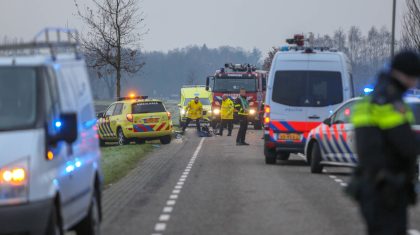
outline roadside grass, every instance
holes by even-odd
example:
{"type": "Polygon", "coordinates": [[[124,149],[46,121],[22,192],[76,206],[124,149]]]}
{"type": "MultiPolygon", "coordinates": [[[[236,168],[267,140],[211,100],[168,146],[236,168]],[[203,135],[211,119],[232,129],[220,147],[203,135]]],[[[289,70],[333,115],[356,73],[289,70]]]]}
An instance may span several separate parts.
{"type": "Polygon", "coordinates": [[[109,146],[101,148],[102,154],[102,168],[105,182],[105,186],[109,186],[111,184],[116,182],[125,176],[133,169],[137,166],[137,163],[145,157],[147,153],[152,152],[153,145],[148,143],[139,145],[135,144],[122,146],[109,146]]]}

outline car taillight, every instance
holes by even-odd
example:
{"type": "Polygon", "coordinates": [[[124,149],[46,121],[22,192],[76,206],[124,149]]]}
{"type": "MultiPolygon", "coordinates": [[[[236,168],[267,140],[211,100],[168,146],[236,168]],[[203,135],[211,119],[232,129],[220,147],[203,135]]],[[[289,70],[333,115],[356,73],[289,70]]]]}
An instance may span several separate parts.
{"type": "Polygon", "coordinates": [[[265,105],[264,110],[264,123],[266,130],[268,127],[269,122],[270,124],[270,116],[271,110],[269,105],[265,105]]]}
{"type": "Polygon", "coordinates": [[[133,115],[131,114],[127,114],[126,117],[129,122],[133,122],[133,115]]]}
{"type": "Polygon", "coordinates": [[[172,116],[170,112],[167,112],[168,118],[170,120],[172,116]]]}

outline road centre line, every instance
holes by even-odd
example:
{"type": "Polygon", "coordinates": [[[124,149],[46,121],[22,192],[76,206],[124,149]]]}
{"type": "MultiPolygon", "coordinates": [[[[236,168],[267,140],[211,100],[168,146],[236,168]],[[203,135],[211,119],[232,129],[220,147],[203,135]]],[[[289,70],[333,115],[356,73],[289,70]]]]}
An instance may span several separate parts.
{"type": "Polygon", "coordinates": [[[155,224],[154,231],[155,232],[150,235],[163,235],[162,233],[166,230],[167,224],[171,217],[170,213],[172,213],[175,205],[180,193],[181,193],[183,186],[188,177],[189,173],[190,172],[201,149],[205,138],[202,138],[199,143],[199,144],[193,154],[184,171],[177,182],[169,197],[169,200],[166,201],[166,205],[164,207],[162,211],[162,214],[159,215],[158,222],[155,224]]]}

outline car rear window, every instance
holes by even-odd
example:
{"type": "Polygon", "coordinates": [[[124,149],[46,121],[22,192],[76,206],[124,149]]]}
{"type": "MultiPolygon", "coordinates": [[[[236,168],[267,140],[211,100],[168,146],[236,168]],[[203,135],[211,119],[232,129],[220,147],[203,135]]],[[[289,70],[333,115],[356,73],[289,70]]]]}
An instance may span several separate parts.
{"type": "Polygon", "coordinates": [[[165,108],[161,102],[138,102],[140,103],[136,103],[132,104],[132,113],[134,114],[153,113],[162,112],[166,112],[165,108]]]}
{"type": "Polygon", "coordinates": [[[408,103],[408,104],[411,108],[415,116],[416,125],[420,125],[420,103],[414,102],[416,103],[408,103]]]}
{"type": "Polygon", "coordinates": [[[338,104],[343,102],[343,86],[340,72],[324,71],[277,71],[275,75],[272,98],[274,102],[290,106],[307,107],[320,107],[338,104]]]}

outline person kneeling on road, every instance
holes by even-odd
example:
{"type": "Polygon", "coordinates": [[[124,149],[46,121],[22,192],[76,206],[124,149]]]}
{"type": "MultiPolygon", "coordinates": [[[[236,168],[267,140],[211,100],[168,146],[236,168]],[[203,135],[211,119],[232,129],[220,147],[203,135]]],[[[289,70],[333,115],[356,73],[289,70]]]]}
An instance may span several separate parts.
{"type": "Polygon", "coordinates": [[[201,131],[200,124],[200,120],[202,116],[203,107],[201,101],[200,103],[199,97],[195,97],[195,99],[190,101],[188,104],[186,109],[187,117],[185,124],[182,129],[183,132],[185,132],[185,130],[193,119],[194,121],[195,119],[197,130],[199,132],[201,131]]]}
{"type": "Polygon", "coordinates": [[[228,132],[228,136],[231,136],[233,127],[233,118],[234,106],[233,101],[229,99],[227,95],[225,94],[223,97],[221,108],[221,122],[219,134],[221,137],[223,134],[223,130],[227,125],[228,132]]]}
{"type": "Polygon", "coordinates": [[[247,100],[246,94],[246,90],[242,87],[240,90],[240,95],[235,101],[235,109],[238,113],[238,117],[240,125],[236,141],[237,145],[249,145],[249,144],[245,142],[246,133],[248,126],[248,122],[249,104],[247,100]]]}

